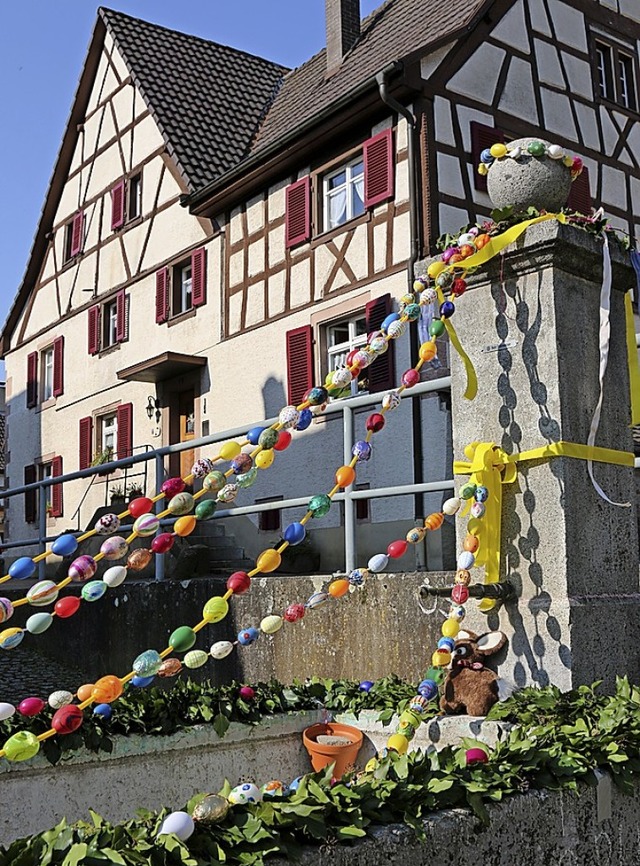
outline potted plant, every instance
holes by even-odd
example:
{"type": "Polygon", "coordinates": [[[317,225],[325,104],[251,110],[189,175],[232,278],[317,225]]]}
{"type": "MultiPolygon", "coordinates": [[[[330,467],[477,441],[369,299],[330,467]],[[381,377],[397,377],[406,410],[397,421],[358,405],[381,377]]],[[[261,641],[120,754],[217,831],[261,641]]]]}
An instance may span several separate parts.
{"type": "Polygon", "coordinates": [[[303,731],[303,743],[309,755],[314,771],[319,771],[331,764],[335,764],[333,774],[335,778],[341,778],[350,766],[354,765],[359,751],[363,743],[363,732],[356,727],[334,722],[314,724],[303,731]]]}
{"type": "MultiPolygon", "coordinates": [[[[108,447],[96,453],[90,465],[93,467],[108,463],[113,460],[113,448],[108,447]]],[[[110,475],[109,471],[104,472],[99,472],[98,475],[101,476],[110,475]]]]}
{"type": "Polygon", "coordinates": [[[133,482],[126,487],[128,501],[130,502],[145,495],[141,485],[135,482],[133,482]]]}
{"type": "Polygon", "coordinates": [[[110,489],[110,500],[112,505],[116,503],[125,503],[125,495],[124,490],[122,484],[114,484],[110,489]]]}

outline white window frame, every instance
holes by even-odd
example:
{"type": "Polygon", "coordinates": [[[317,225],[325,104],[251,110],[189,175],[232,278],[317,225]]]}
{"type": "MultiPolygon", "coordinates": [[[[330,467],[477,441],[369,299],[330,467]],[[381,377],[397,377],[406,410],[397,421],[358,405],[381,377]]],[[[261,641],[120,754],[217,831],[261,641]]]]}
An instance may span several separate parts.
{"type": "Polygon", "coordinates": [[[53,398],[54,374],[54,349],[52,345],[41,351],[41,365],[42,385],[41,402],[46,402],[53,398]]]}
{"type": "MultiPolygon", "coordinates": [[[[327,323],[325,327],[326,331],[326,350],[327,372],[333,371],[344,365],[347,355],[354,349],[367,345],[366,318],[364,312],[327,323]],[[339,327],[344,328],[346,324],[348,331],[348,340],[331,346],[331,330],[339,327]],[[365,331],[361,334],[357,333],[357,325],[360,321],[364,322],[365,331]]],[[[367,393],[367,390],[359,390],[357,377],[350,382],[350,396],[367,393]]]]}
{"type": "Polygon", "coordinates": [[[130,178],[127,185],[127,220],[131,221],[141,216],[142,210],[142,173],[140,172],[130,178]]]}
{"type": "Polygon", "coordinates": [[[99,424],[100,437],[98,450],[102,453],[110,449],[112,455],[115,455],[117,444],[117,412],[115,411],[98,416],[99,424]],[[108,438],[112,436],[112,442],[109,444],[108,438]]]}
{"type": "Polygon", "coordinates": [[[364,156],[361,152],[358,156],[332,170],[323,176],[322,182],[323,186],[323,197],[322,206],[324,231],[329,231],[336,228],[365,213],[364,200],[364,156]],[[331,223],[331,199],[342,191],[346,191],[346,206],[344,219],[334,224],[331,223]],[[354,194],[354,188],[359,181],[362,185],[362,212],[355,214],[353,206],[354,194]],[[345,182],[334,189],[330,189],[330,181],[343,172],[345,173],[345,182]],[[361,171],[355,175],[353,170],[357,165],[361,165],[361,171]]]}
{"type": "Polygon", "coordinates": [[[597,42],[595,47],[598,75],[598,83],[601,99],[611,100],[612,96],[609,92],[608,82],[607,67],[611,65],[612,61],[612,53],[610,47],[601,42],[597,42]]]}
{"type": "Polygon", "coordinates": [[[178,274],[180,289],[179,295],[180,301],[180,309],[173,314],[178,314],[186,312],[193,308],[192,283],[192,266],[190,262],[178,268],[178,274]]]}
{"type": "Polygon", "coordinates": [[[106,349],[110,348],[118,343],[117,334],[117,302],[115,299],[104,304],[103,311],[104,322],[103,331],[103,344],[102,348],[106,349]]]}

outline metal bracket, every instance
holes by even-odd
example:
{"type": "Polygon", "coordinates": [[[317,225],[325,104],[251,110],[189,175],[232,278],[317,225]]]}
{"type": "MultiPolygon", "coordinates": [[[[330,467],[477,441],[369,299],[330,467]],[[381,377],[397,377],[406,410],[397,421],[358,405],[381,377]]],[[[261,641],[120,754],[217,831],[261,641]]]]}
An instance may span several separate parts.
{"type": "MultiPolygon", "coordinates": [[[[510,601],[516,598],[516,593],[514,585],[510,581],[506,580],[498,583],[486,584],[472,584],[468,587],[469,593],[469,597],[480,599],[486,598],[495,599],[505,602],[510,601]]],[[[445,598],[450,596],[453,587],[449,586],[445,587],[432,587],[427,582],[420,587],[419,593],[420,599],[425,599],[430,596],[445,598]]]]}

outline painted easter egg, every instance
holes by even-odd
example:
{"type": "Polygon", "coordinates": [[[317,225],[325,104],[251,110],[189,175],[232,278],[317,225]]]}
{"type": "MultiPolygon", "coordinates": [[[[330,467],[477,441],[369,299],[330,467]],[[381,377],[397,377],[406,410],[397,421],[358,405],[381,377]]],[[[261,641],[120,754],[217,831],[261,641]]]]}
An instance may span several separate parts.
{"type": "Polygon", "coordinates": [[[187,626],[178,627],[169,637],[169,645],[177,652],[185,652],[193,647],[196,641],[196,634],[193,629],[187,626]]]}
{"type": "Polygon", "coordinates": [[[325,494],[318,494],[311,498],[308,504],[308,509],[312,514],[312,518],[320,518],[326,515],[329,511],[331,507],[331,500],[329,496],[325,494]]]}
{"type": "Polygon", "coordinates": [[[208,599],[203,608],[202,615],[203,619],[210,623],[215,623],[220,621],[226,617],[229,607],[228,601],[222,597],[213,597],[208,599]]]}
{"type": "Polygon", "coordinates": [[[383,415],[379,413],[371,413],[366,420],[365,426],[367,431],[376,433],[381,431],[385,424],[385,419],[383,415]]]}
{"type": "Polygon", "coordinates": [[[239,631],[237,637],[238,641],[241,645],[246,646],[250,645],[256,641],[259,637],[260,633],[255,627],[250,627],[239,631]]]}
{"type": "Polygon", "coordinates": [[[453,601],[457,604],[464,604],[468,600],[469,596],[469,591],[466,585],[460,584],[456,584],[452,589],[451,593],[451,597],[453,601]]]}
{"type": "Polygon", "coordinates": [[[68,533],[64,533],[54,540],[51,546],[51,551],[58,556],[65,557],[73,555],[77,549],[78,543],[74,535],[68,533]]]}
{"type": "Polygon", "coordinates": [[[53,624],[53,617],[50,613],[42,612],[34,614],[27,619],[25,627],[28,632],[32,634],[42,634],[53,624]]]}
{"type": "Polygon", "coordinates": [[[233,788],[228,796],[229,802],[233,805],[242,805],[250,803],[259,803],[262,799],[262,794],[256,785],[252,783],[244,783],[233,788]]]}
{"type": "Polygon", "coordinates": [[[157,675],[162,678],[169,678],[178,675],[182,669],[182,664],[180,660],[175,658],[167,658],[162,663],[157,675]]]}
{"type": "Polygon", "coordinates": [[[111,718],[113,711],[112,707],[108,704],[103,703],[95,706],[93,710],[93,714],[101,717],[107,720],[111,718]]]}
{"type": "Polygon", "coordinates": [[[105,571],[103,576],[103,580],[106,585],[112,588],[115,588],[123,583],[127,576],[127,568],[123,566],[114,566],[105,571]]]}
{"type": "Polygon", "coordinates": [[[159,518],[154,514],[148,512],[142,514],[135,519],[133,526],[133,530],[141,537],[145,537],[153,535],[157,532],[159,525],[159,518]]]}
{"type": "Polygon", "coordinates": [[[475,562],[475,558],[474,554],[469,551],[464,550],[460,553],[457,560],[457,568],[465,570],[472,568],[475,562]]]}
{"type": "Polygon", "coordinates": [[[213,470],[213,464],[211,460],[207,458],[200,458],[193,463],[191,470],[191,474],[196,478],[203,478],[213,470]]]}
{"type": "Polygon", "coordinates": [[[357,586],[362,586],[368,573],[367,569],[357,568],[352,570],[349,574],[348,579],[350,585],[357,586]]]}
{"type": "Polygon", "coordinates": [[[227,483],[218,493],[218,501],[225,503],[232,503],[237,498],[238,492],[238,486],[234,483],[227,483]]]}
{"type": "Polygon", "coordinates": [[[443,636],[455,638],[458,633],[460,628],[458,621],[454,619],[448,618],[443,622],[441,629],[443,636]]]}
{"type": "Polygon", "coordinates": [[[95,703],[110,703],[117,699],[123,693],[123,685],[120,679],[113,675],[107,675],[98,679],[91,690],[91,696],[95,703]]]}
{"type": "Polygon", "coordinates": [[[33,576],[36,570],[36,565],[32,558],[28,557],[20,557],[13,562],[9,568],[8,573],[13,579],[27,579],[33,576]]]}
{"type": "Polygon", "coordinates": [[[279,797],[286,797],[289,793],[289,788],[286,784],[279,780],[272,780],[260,786],[263,797],[269,798],[278,796],[279,797]]]}
{"type": "MultiPolygon", "coordinates": [[[[252,486],[258,478],[258,467],[252,466],[248,471],[236,476],[236,484],[241,489],[246,489],[252,486]]],[[[196,515],[197,513],[197,507],[196,509],[196,515]]]]}
{"type": "Polygon", "coordinates": [[[114,560],[122,558],[128,553],[128,544],[122,536],[112,536],[104,541],[100,548],[100,552],[106,560],[114,560]]]}
{"type": "Polygon", "coordinates": [[[324,605],[329,601],[330,597],[327,592],[320,591],[316,591],[311,595],[306,603],[307,608],[310,610],[318,609],[324,605]]]}
{"type": "Polygon", "coordinates": [[[282,628],[283,622],[283,617],[276,615],[268,615],[261,620],[260,625],[260,630],[266,634],[274,634],[282,628]]]}
{"type": "Polygon", "coordinates": [[[144,677],[155,676],[159,671],[163,663],[163,659],[156,650],[150,649],[138,655],[131,666],[136,675],[144,677]]]}
{"type": "Polygon", "coordinates": [[[86,555],[82,555],[74,560],[69,567],[68,574],[74,581],[83,582],[93,578],[97,570],[97,565],[93,557],[86,555]]]}
{"type": "Polygon", "coordinates": [[[348,579],[339,579],[331,582],[328,587],[327,591],[330,596],[337,599],[343,597],[348,592],[351,585],[348,579]]]}
{"type": "Polygon", "coordinates": [[[150,550],[146,548],[138,548],[130,553],[127,559],[127,567],[133,571],[141,571],[148,566],[152,558],[152,554],[150,550]]]}
{"type": "Polygon", "coordinates": [[[185,483],[183,479],[179,477],[172,477],[164,481],[161,487],[161,492],[169,499],[170,499],[182,492],[185,488],[185,483]]]}
{"type": "Polygon", "coordinates": [[[482,518],[486,511],[486,506],[481,502],[474,502],[470,508],[470,512],[471,516],[477,519],[482,518]]]}
{"type": "Polygon", "coordinates": [[[206,664],[209,658],[209,654],[202,650],[190,650],[184,657],[183,662],[186,667],[190,669],[196,669],[206,664]]]}
{"type": "Polygon", "coordinates": [[[7,760],[14,762],[29,760],[37,754],[40,748],[40,743],[35,734],[28,731],[19,731],[11,736],[5,743],[3,747],[7,760]]]}
{"type": "Polygon", "coordinates": [[[265,428],[259,436],[258,444],[264,449],[272,449],[278,440],[278,431],[272,428],[265,428]]]}
{"type": "Polygon", "coordinates": [[[367,442],[363,440],[359,440],[354,443],[352,450],[352,455],[357,458],[358,462],[365,462],[370,459],[372,451],[372,446],[367,442]]]}
{"type": "Polygon", "coordinates": [[[108,513],[100,517],[95,524],[94,527],[96,534],[101,535],[108,535],[114,533],[119,529],[121,522],[117,515],[114,513],[108,513]]]}
{"type": "Polygon", "coordinates": [[[411,544],[417,544],[423,541],[426,534],[426,530],[421,527],[414,527],[408,531],[406,537],[406,541],[411,544]]]}
{"type": "Polygon", "coordinates": [[[46,606],[55,602],[59,594],[59,590],[55,582],[48,580],[44,580],[36,583],[28,590],[26,596],[30,605],[37,607],[46,606]]]}
{"type": "Polygon", "coordinates": [[[58,690],[51,693],[48,698],[47,702],[52,709],[56,710],[73,702],[74,698],[73,694],[71,692],[64,690],[58,690]]]}
{"type": "MultiPolygon", "coordinates": [[[[217,507],[217,502],[212,499],[205,499],[198,502],[195,509],[194,514],[198,521],[205,521],[211,519],[215,514],[217,507]]],[[[238,478],[238,483],[240,482],[240,478],[238,478]]]]}
{"type": "Polygon", "coordinates": [[[419,684],[418,689],[418,693],[424,697],[428,700],[432,700],[438,693],[438,687],[434,680],[426,679],[419,684]]]}
{"type": "Polygon", "coordinates": [[[13,614],[14,610],[13,604],[9,598],[0,597],[0,624],[1,624],[9,620],[13,614]]]}
{"type": "Polygon", "coordinates": [[[77,705],[71,704],[62,707],[55,712],[51,721],[51,727],[59,734],[64,735],[69,734],[78,729],[82,724],[84,716],[82,709],[77,705]]]}
{"type": "Polygon", "coordinates": [[[271,467],[275,459],[275,452],[271,449],[265,449],[256,455],[255,459],[256,469],[265,470],[271,467]]]}
{"type": "Polygon", "coordinates": [[[251,585],[251,579],[247,573],[242,571],[232,573],[226,583],[227,589],[232,591],[236,594],[243,594],[249,590],[251,585]]]}
{"type": "Polygon", "coordinates": [[[284,613],[284,618],[287,622],[292,623],[299,621],[305,616],[305,605],[298,603],[288,605],[284,613]]]}
{"type": "Polygon", "coordinates": [[[281,554],[275,549],[270,548],[261,552],[257,558],[256,563],[256,568],[263,573],[270,573],[277,569],[281,563],[281,554]]]}
{"type": "Polygon", "coordinates": [[[0,702],[0,721],[6,720],[10,718],[15,714],[16,710],[15,706],[9,703],[5,702],[0,702]]]}
{"type": "Polygon", "coordinates": [[[392,391],[385,394],[382,399],[382,405],[385,410],[390,411],[394,410],[399,406],[401,402],[401,397],[396,391],[392,391]]]}
{"type": "Polygon", "coordinates": [[[216,794],[209,794],[193,808],[192,817],[194,821],[205,826],[219,823],[225,819],[229,811],[230,807],[229,801],[225,798],[216,794]]]}
{"type": "Polygon", "coordinates": [[[219,660],[226,658],[233,650],[234,644],[230,641],[218,641],[211,646],[210,650],[210,654],[214,659],[219,660]]]}
{"type": "Polygon", "coordinates": [[[387,553],[390,558],[401,558],[406,552],[408,548],[408,543],[405,539],[400,539],[392,542],[388,545],[387,549],[387,553]]]}
{"type": "Polygon", "coordinates": [[[154,681],[155,677],[153,676],[143,677],[136,675],[131,678],[130,682],[133,687],[144,688],[150,685],[154,681]]]}
{"type": "Polygon", "coordinates": [[[219,454],[221,459],[226,460],[231,460],[237,456],[241,451],[241,447],[238,443],[234,441],[230,441],[223,444],[220,449],[219,454]]]}
{"type": "Polygon", "coordinates": [[[225,475],[221,472],[217,470],[209,472],[204,478],[203,483],[203,488],[209,492],[216,493],[224,487],[227,482],[225,475]]]}
{"type": "Polygon", "coordinates": [[[184,515],[190,513],[194,507],[194,500],[191,494],[183,491],[172,498],[169,502],[167,507],[171,514],[176,515],[184,515]]]}
{"type": "Polygon", "coordinates": [[[253,460],[249,453],[240,453],[231,463],[231,468],[236,475],[240,475],[248,471],[253,467],[253,460]]]}
{"type": "Polygon", "coordinates": [[[458,512],[462,505],[462,500],[458,497],[453,497],[448,499],[443,503],[442,508],[443,513],[449,516],[453,516],[458,512]]]}
{"type": "Polygon", "coordinates": [[[15,648],[21,643],[24,637],[24,631],[20,628],[14,627],[3,630],[0,634],[0,649],[4,649],[7,650],[15,648]]]}
{"type": "Polygon", "coordinates": [[[166,553],[173,547],[175,540],[172,533],[166,532],[154,537],[151,542],[151,549],[153,553],[162,554],[166,553]]]}
{"type": "Polygon", "coordinates": [[[195,831],[195,826],[193,818],[187,813],[182,811],[178,811],[169,814],[164,820],[160,828],[158,835],[166,835],[173,834],[181,841],[187,841],[195,831]]]}

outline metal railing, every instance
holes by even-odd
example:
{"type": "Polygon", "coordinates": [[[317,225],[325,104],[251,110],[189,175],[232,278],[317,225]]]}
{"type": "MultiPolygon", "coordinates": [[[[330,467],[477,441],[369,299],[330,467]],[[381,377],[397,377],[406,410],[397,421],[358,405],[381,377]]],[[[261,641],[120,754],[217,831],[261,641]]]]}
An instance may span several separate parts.
{"type": "MultiPolygon", "coordinates": [[[[157,494],[165,477],[164,466],[165,457],[187,450],[194,450],[242,436],[257,424],[247,424],[181,443],[163,447],[94,467],[40,480],[27,485],[0,491],[0,499],[7,499],[32,491],[38,491],[38,536],[4,543],[3,549],[14,549],[38,545],[38,553],[45,552],[47,543],[54,541],[56,536],[47,536],[46,527],[47,489],[53,485],[79,479],[91,479],[98,474],[111,473],[153,460],[155,465],[155,485],[157,494]]],[[[394,496],[451,490],[454,486],[453,478],[440,481],[405,484],[355,491],[352,485],[334,496],[334,500],[344,502],[344,560],[346,570],[356,567],[356,501],[364,499],[369,500],[394,496]]],[[[321,417],[342,414],[344,464],[351,462],[354,437],[354,411],[379,402],[380,394],[372,393],[335,401],[328,404],[321,417]]],[[[213,519],[254,514],[273,509],[275,505],[278,509],[306,506],[313,492],[305,496],[230,508],[216,511],[213,519]]],[[[451,377],[444,376],[414,386],[401,394],[402,399],[417,401],[425,394],[451,390],[451,377]]],[[[155,556],[156,580],[164,580],[164,556],[160,554],[155,556]]],[[[276,423],[277,417],[258,422],[261,427],[276,423]]],[[[45,560],[39,562],[39,577],[43,579],[45,572],[45,560]]],[[[163,510],[164,504],[160,500],[156,505],[156,512],[163,510]]]]}

